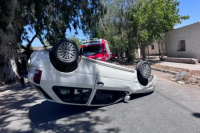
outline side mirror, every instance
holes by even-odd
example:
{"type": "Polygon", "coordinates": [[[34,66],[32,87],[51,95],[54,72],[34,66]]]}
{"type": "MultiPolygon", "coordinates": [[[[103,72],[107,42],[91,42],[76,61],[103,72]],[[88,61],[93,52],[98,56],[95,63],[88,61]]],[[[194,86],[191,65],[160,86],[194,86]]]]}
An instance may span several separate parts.
{"type": "Polygon", "coordinates": [[[104,48],[103,53],[107,53],[105,49],[104,48]]]}

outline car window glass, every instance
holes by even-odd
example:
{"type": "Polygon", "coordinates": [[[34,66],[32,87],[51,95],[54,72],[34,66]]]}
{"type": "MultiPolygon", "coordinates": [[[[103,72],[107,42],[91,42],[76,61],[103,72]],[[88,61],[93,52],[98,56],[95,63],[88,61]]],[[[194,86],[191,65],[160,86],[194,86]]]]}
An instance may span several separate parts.
{"type": "Polygon", "coordinates": [[[82,47],[81,50],[81,54],[83,55],[96,54],[103,52],[100,50],[102,50],[102,46],[98,45],[90,45],[92,46],[82,47]]]}

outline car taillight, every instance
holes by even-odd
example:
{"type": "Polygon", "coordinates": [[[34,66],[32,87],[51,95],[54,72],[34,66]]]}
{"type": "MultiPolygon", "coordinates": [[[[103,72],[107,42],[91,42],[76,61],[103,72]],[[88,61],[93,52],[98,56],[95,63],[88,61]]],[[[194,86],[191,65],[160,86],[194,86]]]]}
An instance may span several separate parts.
{"type": "Polygon", "coordinates": [[[34,83],[39,84],[40,84],[40,83],[42,72],[41,70],[35,70],[35,72],[33,78],[34,83]]]}

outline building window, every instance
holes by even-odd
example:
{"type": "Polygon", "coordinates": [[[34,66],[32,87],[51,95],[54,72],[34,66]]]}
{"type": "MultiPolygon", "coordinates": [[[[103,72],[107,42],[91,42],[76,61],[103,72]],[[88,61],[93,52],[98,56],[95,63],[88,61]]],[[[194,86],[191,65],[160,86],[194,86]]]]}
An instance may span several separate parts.
{"type": "Polygon", "coordinates": [[[154,45],[151,45],[151,49],[153,50],[154,49],[154,45]]]}
{"type": "Polygon", "coordinates": [[[179,41],[178,42],[178,47],[177,51],[186,51],[186,47],[185,40],[181,40],[179,41]]]}

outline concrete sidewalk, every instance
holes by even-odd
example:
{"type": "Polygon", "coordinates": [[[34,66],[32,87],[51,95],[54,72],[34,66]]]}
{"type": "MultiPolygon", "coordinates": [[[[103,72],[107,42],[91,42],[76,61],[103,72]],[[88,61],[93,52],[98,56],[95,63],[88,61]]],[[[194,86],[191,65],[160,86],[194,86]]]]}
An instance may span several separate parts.
{"type": "Polygon", "coordinates": [[[196,70],[200,71],[200,63],[196,64],[192,64],[180,63],[170,62],[164,61],[160,61],[160,60],[159,56],[148,56],[150,57],[145,60],[148,61],[154,64],[155,62],[155,65],[169,66],[170,67],[178,68],[190,70],[196,70]]]}
{"type": "Polygon", "coordinates": [[[166,66],[172,67],[185,69],[192,70],[199,70],[200,72],[200,63],[198,64],[189,64],[181,63],[167,62],[160,62],[155,64],[166,66]]]}

